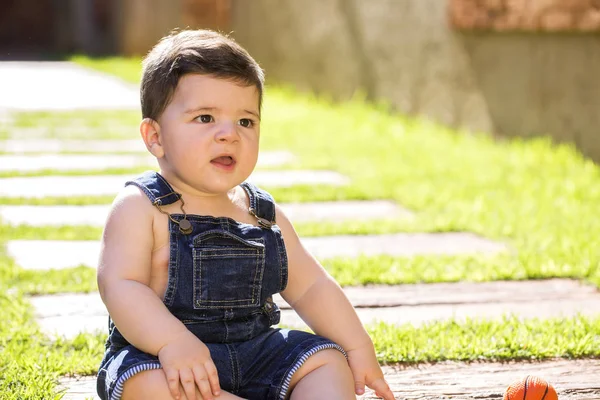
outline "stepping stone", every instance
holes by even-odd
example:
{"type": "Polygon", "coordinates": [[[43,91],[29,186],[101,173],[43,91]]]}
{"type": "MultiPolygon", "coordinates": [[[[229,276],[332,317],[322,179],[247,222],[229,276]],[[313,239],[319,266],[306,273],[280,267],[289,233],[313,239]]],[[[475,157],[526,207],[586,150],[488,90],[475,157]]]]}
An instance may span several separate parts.
{"type": "MultiPolygon", "coordinates": [[[[409,323],[416,325],[435,320],[443,320],[453,317],[460,320],[467,318],[501,318],[507,314],[513,314],[521,318],[544,318],[564,316],[569,317],[579,314],[596,317],[600,314],[600,294],[595,287],[574,280],[552,279],[553,280],[473,283],[466,282],[454,283],[385,286],[345,287],[344,290],[364,324],[369,324],[380,320],[395,324],[409,323]]],[[[107,331],[107,312],[98,293],[84,294],[67,294],[30,297],[38,322],[46,333],[72,337],[81,332],[107,331]]],[[[305,329],[305,324],[278,294],[274,299],[282,310],[281,324],[305,329]]]]}
{"type": "MultiPolygon", "coordinates": [[[[49,169],[63,171],[68,170],[75,171],[100,170],[110,168],[126,168],[145,167],[157,169],[158,165],[156,158],[146,153],[148,155],[63,155],[37,155],[33,156],[19,155],[0,155],[0,171],[28,172],[49,169]]],[[[257,163],[257,167],[261,167],[280,166],[290,161],[293,157],[289,152],[266,152],[260,156],[257,163]]]]}
{"type": "MultiPolygon", "coordinates": [[[[363,220],[381,218],[409,218],[413,215],[408,211],[399,207],[395,203],[387,201],[350,201],[346,202],[285,203],[280,204],[290,219],[295,222],[341,220],[363,220]]],[[[0,206],[0,218],[4,224],[15,225],[26,224],[32,226],[57,225],[88,225],[103,226],[111,206],[105,205],[91,205],[89,206],[0,206]]]]}
{"type": "MultiPolygon", "coordinates": [[[[340,256],[347,257],[356,257],[360,255],[379,255],[412,256],[422,254],[449,254],[494,253],[508,250],[503,244],[490,241],[470,233],[446,233],[414,234],[398,233],[400,234],[341,236],[313,237],[301,239],[304,245],[317,259],[323,259],[340,256]]],[[[7,253],[14,258],[16,264],[26,269],[58,269],[83,265],[95,267],[100,253],[100,241],[92,241],[14,240],[6,243],[7,253]]]]}
{"type": "MultiPolygon", "coordinates": [[[[0,179],[0,197],[33,197],[37,198],[51,196],[87,196],[116,195],[127,180],[135,178],[136,175],[109,175],[107,176],[54,176],[6,178],[0,179]]],[[[260,186],[283,187],[290,187],[296,185],[309,184],[344,185],[350,183],[348,178],[336,172],[328,171],[302,170],[285,170],[281,171],[255,171],[248,180],[260,186]]]]}
{"type": "MultiPolygon", "coordinates": [[[[17,139],[0,141],[0,152],[11,153],[59,153],[63,152],[86,153],[122,153],[139,152],[148,153],[147,149],[141,139],[129,140],[68,140],[46,139],[29,139],[25,140],[17,139]]],[[[21,129],[17,132],[11,131],[15,136],[19,136],[21,129]]],[[[85,128],[87,132],[90,128],[85,128]]]]}
{"type": "Polygon", "coordinates": [[[96,267],[100,251],[100,241],[62,241],[40,240],[22,240],[20,241],[10,241],[6,242],[6,248],[8,255],[14,259],[16,264],[26,269],[35,269],[39,270],[60,269],[74,267],[81,265],[96,267]]]}
{"type": "MultiPolygon", "coordinates": [[[[557,392],[559,399],[566,400],[600,399],[600,384],[598,378],[600,374],[600,360],[564,360],[560,359],[540,362],[476,363],[444,362],[433,364],[422,364],[415,366],[382,366],[383,371],[396,399],[416,399],[427,400],[452,399],[458,400],[477,399],[501,399],[509,383],[528,375],[536,375],[544,378],[553,385],[557,392]]],[[[59,390],[67,390],[63,400],[84,400],[88,398],[99,399],[96,395],[96,377],[91,377],[61,378],[59,390]]],[[[371,390],[367,389],[367,394],[356,398],[361,400],[376,399],[371,390]]]]}
{"type": "MultiPolygon", "coordinates": [[[[117,125],[112,123],[107,126],[103,126],[99,127],[86,125],[84,121],[78,124],[71,120],[72,126],[55,125],[28,127],[19,127],[6,125],[8,132],[8,140],[17,142],[39,140],[52,142],[57,140],[78,141],[99,141],[104,140],[122,142],[135,139],[139,144],[143,145],[137,124],[123,125],[117,125]]],[[[39,145],[32,144],[25,147],[34,149],[39,148],[39,145]]],[[[81,151],[90,152],[90,148],[87,146],[81,151]]],[[[145,147],[136,149],[138,151],[146,151],[145,147]]],[[[42,149],[41,152],[48,151],[42,149]]]]}
{"type": "Polygon", "coordinates": [[[351,235],[303,238],[302,242],[317,259],[323,259],[335,257],[344,257],[353,258],[363,255],[369,256],[376,255],[409,256],[424,254],[452,255],[457,254],[482,253],[495,253],[508,250],[504,244],[494,242],[471,233],[452,232],[448,233],[403,233],[380,235],[351,235]]]}
{"type": "Polygon", "coordinates": [[[0,155],[0,171],[27,172],[45,170],[56,170],[60,171],[73,170],[89,171],[90,170],[99,170],[111,168],[131,168],[140,167],[157,168],[157,163],[156,158],[149,156],[107,155],[40,155],[32,156],[10,155],[0,155]]]}
{"type": "MultiPolygon", "coordinates": [[[[443,362],[432,365],[428,364],[415,367],[395,366],[383,368],[384,373],[397,399],[407,399],[433,400],[444,399],[501,399],[509,384],[528,375],[535,375],[543,377],[554,386],[560,400],[600,399],[600,360],[553,360],[544,362],[474,363],[443,362]]],[[[370,393],[360,399],[377,399],[370,393]]]]}
{"type": "Polygon", "coordinates": [[[80,109],[139,109],[139,89],[134,85],[126,83],[115,77],[76,65],[70,62],[2,62],[0,66],[0,108],[12,110],[57,110],[80,109]]]}
{"type": "Polygon", "coordinates": [[[86,377],[72,378],[62,378],[59,382],[57,392],[65,393],[61,400],[87,400],[91,399],[96,400],[100,400],[96,391],[96,377],[84,376],[86,377]]]}

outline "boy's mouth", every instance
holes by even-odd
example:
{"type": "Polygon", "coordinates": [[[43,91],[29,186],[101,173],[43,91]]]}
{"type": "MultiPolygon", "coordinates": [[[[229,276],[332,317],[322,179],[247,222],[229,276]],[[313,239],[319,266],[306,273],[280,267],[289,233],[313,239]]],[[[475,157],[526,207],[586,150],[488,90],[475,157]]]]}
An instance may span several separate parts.
{"type": "Polygon", "coordinates": [[[227,168],[228,167],[233,167],[236,163],[235,159],[231,156],[220,156],[211,160],[211,163],[218,166],[227,168]]]}

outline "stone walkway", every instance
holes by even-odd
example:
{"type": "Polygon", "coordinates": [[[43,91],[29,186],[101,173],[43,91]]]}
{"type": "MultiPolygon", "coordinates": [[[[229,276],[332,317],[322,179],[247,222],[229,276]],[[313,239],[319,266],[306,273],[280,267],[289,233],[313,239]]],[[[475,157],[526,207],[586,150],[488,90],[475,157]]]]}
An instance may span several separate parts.
{"type": "Polygon", "coordinates": [[[0,109],[32,111],[37,110],[107,109],[139,109],[139,89],[134,85],[126,84],[112,76],[94,71],[68,62],[1,62],[0,67],[0,86],[3,94],[0,94],[0,109]]]}
{"type": "MultiPolygon", "coordinates": [[[[290,220],[297,222],[362,220],[392,218],[411,219],[414,215],[409,211],[389,201],[342,201],[338,202],[300,203],[285,203],[279,204],[290,220]]],[[[90,205],[88,206],[0,206],[0,217],[5,224],[12,225],[19,225],[23,224],[33,226],[56,225],[90,225],[102,227],[110,209],[110,205],[90,205]]]]}
{"type": "MultiPolygon", "coordinates": [[[[552,383],[556,390],[560,400],[600,400],[600,360],[552,360],[543,362],[499,363],[469,363],[447,362],[432,364],[422,364],[417,367],[409,366],[384,366],[383,371],[397,399],[433,400],[444,399],[462,400],[487,399],[502,399],[503,394],[509,384],[528,375],[537,375],[552,383]]],[[[64,379],[61,386],[67,391],[63,400],[84,400],[89,398],[98,399],[95,395],[95,377],[83,377],[76,379],[64,379]]],[[[369,389],[366,395],[356,398],[362,400],[377,399],[369,389]]]]}
{"type": "Polygon", "coordinates": [[[126,168],[147,167],[148,169],[155,168],[156,158],[148,156],[110,155],[46,155],[32,156],[10,155],[0,156],[0,172],[11,172],[15,173],[24,172],[28,172],[53,169],[57,171],[80,170],[86,171],[113,168],[126,168]]]}
{"type": "MultiPolygon", "coordinates": [[[[61,153],[65,152],[82,153],[140,153],[147,154],[147,150],[141,139],[129,140],[79,140],[67,139],[63,140],[36,138],[30,138],[28,139],[13,139],[0,142],[0,152],[19,154],[36,153],[61,153]]],[[[27,136],[21,128],[18,137],[27,136]]]]}
{"type": "MultiPolygon", "coordinates": [[[[135,175],[118,175],[70,176],[56,176],[0,178],[0,197],[32,197],[36,198],[56,196],[69,196],[116,195],[126,181],[135,177],[135,175]]],[[[260,186],[281,187],[289,187],[294,185],[313,184],[331,185],[335,186],[348,184],[348,178],[336,172],[328,171],[308,171],[298,170],[264,171],[256,170],[248,180],[260,186]]]]}
{"type": "MultiPolygon", "coordinates": [[[[51,169],[57,171],[80,171],[99,170],[111,168],[125,168],[146,167],[149,169],[157,169],[158,164],[156,158],[148,154],[140,155],[95,155],[91,154],[83,155],[59,154],[24,155],[0,155],[0,172],[11,172],[15,173],[37,171],[51,169]]],[[[278,152],[266,152],[261,154],[257,161],[257,168],[272,167],[280,167],[295,159],[291,153],[283,151],[278,152]]]]}
{"type": "MultiPolygon", "coordinates": [[[[483,317],[494,318],[510,313],[523,318],[581,314],[600,316],[600,295],[596,288],[572,280],[556,279],[544,281],[424,284],[395,286],[344,287],[364,323],[380,320],[392,323],[419,323],[447,318],[483,317]]],[[[542,375],[555,385],[561,399],[600,399],[600,360],[557,360],[541,363],[478,364],[444,363],[406,367],[383,367],[397,398],[414,399],[500,399],[505,388],[513,380],[528,374],[542,375]]],[[[137,88],[112,77],[68,63],[0,63],[0,114],[7,118],[7,110],[136,109],[140,106],[137,88]]],[[[80,132],[76,129],[36,127],[9,132],[10,140],[0,141],[0,171],[36,171],[48,168],[86,170],[127,165],[148,159],[141,140],[80,140],[97,136],[95,132],[80,132]],[[48,139],[56,134],[66,140],[48,139]],[[57,156],[60,152],[82,153],[57,156]]],[[[360,254],[390,254],[394,255],[492,253],[510,251],[505,244],[491,241],[468,232],[453,232],[304,238],[305,246],[320,259],[336,256],[356,257],[360,254]]],[[[45,332],[71,337],[82,331],[105,330],[107,315],[98,293],[31,297],[36,317],[45,332]]],[[[128,176],[55,176],[0,178],[0,197],[35,197],[115,194],[128,176]]],[[[96,266],[98,254],[98,241],[32,241],[14,240],[7,243],[8,252],[20,267],[34,269],[63,268],[80,264],[96,266]]],[[[387,201],[371,202],[344,202],[283,205],[294,222],[334,219],[412,218],[412,214],[398,205],[387,201]]],[[[102,225],[106,216],[107,206],[64,207],[0,206],[0,220],[9,225],[102,225]]],[[[257,171],[252,178],[259,185],[287,187],[298,184],[346,185],[349,179],[333,171],[257,171]]],[[[62,380],[66,400],[96,399],[94,377],[62,380]]],[[[282,309],[282,324],[301,327],[303,323],[282,299],[276,297],[282,309]]],[[[271,158],[271,167],[287,162],[293,157],[290,153],[280,152],[271,158]]],[[[112,130],[130,131],[132,127],[111,127],[112,130]]]]}
{"type": "MultiPolygon", "coordinates": [[[[407,256],[430,254],[446,255],[457,254],[492,253],[502,252],[508,250],[503,244],[493,242],[470,233],[403,233],[380,235],[346,235],[319,237],[308,237],[300,239],[304,246],[318,259],[322,259],[337,257],[350,257],[380,255],[407,256]]],[[[6,247],[9,255],[15,259],[16,263],[23,268],[44,270],[74,267],[81,265],[95,267],[100,253],[100,241],[20,240],[7,241],[6,247]]]]}
{"type": "MultiPolygon", "coordinates": [[[[458,320],[481,317],[491,319],[512,315],[522,318],[572,317],[578,315],[595,316],[600,314],[600,295],[595,287],[570,280],[555,279],[543,281],[524,281],[506,282],[419,284],[392,286],[345,287],[344,290],[364,324],[384,321],[389,323],[418,325],[435,320],[444,320],[452,317],[458,320]]],[[[48,296],[37,296],[29,298],[36,311],[36,317],[43,330],[52,336],[74,337],[80,332],[106,331],[108,314],[98,293],[85,294],[64,294],[48,296]]],[[[305,329],[306,325],[278,294],[274,299],[281,309],[281,325],[305,329]]]]}

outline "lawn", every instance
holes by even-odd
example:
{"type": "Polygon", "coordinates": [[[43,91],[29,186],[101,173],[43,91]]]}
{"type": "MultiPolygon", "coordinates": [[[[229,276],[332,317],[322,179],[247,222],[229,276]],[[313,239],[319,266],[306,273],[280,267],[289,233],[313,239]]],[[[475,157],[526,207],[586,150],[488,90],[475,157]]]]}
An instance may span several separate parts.
{"type": "MultiPolygon", "coordinates": [[[[263,112],[261,150],[291,150],[298,160],[284,168],[325,169],[337,171],[351,178],[351,184],[342,187],[302,186],[283,189],[267,188],[279,202],[304,201],[390,199],[413,211],[416,217],[364,222],[304,223],[296,225],[301,236],[403,232],[444,232],[469,231],[507,244],[512,251],[492,256],[440,256],[396,257],[383,256],[322,260],[324,265],[341,284],[444,282],[464,280],[537,279],[560,277],[582,279],[600,286],[600,224],[594,220],[600,203],[600,167],[581,157],[572,147],[554,145],[547,139],[495,141],[486,135],[456,132],[427,121],[395,115],[384,105],[368,105],[359,97],[340,104],[282,87],[268,87],[263,112]]],[[[38,330],[26,298],[27,294],[96,291],[94,269],[83,267],[63,271],[27,272],[14,265],[0,247],[0,317],[4,322],[0,327],[0,399],[52,399],[57,376],[69,374],[92,374],[100,359],[105,334],[83,334],[73,340],[49,340],[38,330]]],[[[411,363],[446,360],[493,360],[600,357],[600,319],[577,318],[537,321],[521,321],[508,317],[501,321],[468,320],[432,323],[419,327],[378,324],[370,327],[381,363],[411,363]]],[[[2,138],[111,139],[137,139],[138,112],[105,112],[19,113],[1,130],[2,138]]],[[[8,239],[48,239],[87,240],[100,238],[101,227],[12,227],[0,222],[0,245],[8,239]]],[[[135,82],[139,77],[139,60],[110,59],[97,61],[79,57],[76,61],[135,82]]],[[[0,198],[0,204],[110,204],[111,197],[83,197],[28,199],[0,198]]],[[[107,171],[113,173],[138,172],[126,170],[107,171]]]]}

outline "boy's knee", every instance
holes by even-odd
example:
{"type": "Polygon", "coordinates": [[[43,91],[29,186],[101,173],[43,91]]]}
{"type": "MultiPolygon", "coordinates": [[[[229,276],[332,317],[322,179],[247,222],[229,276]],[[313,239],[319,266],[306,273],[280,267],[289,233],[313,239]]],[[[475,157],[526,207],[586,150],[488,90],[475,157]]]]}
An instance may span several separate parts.
{"type": "Polygon", "coordinates": [[[164,397],[165,393],[165,389],[169,390],[166,384],[166,378],[162,369],[154,369],[140,372],[125,381],[123,389],[122,400],[131,400],[143,398],[146,399],[170,399],[170,393],[167,393],[169,397],[164,397]]]}
{"type": "Polygon", "coordinates": [[[318,352],[309,357],[297,371],[293,374],[290,384],[290,388],[293,388],[297,382],[312,372],[324,366],[334,367],[340,372],[347,368],[349,371],[349,366],[346,357],[339,350],[333,349],[325,349],[318,352]]]}
{"type": "Polygon", "coordinates": [[[307,363],[311,361],[317,364],[316,368],[327,365],[348,366],[347,360],[343,353],[336,349],[326,349],[320,351],[316,353],[312,356],[308,358],[307,363]]]}

